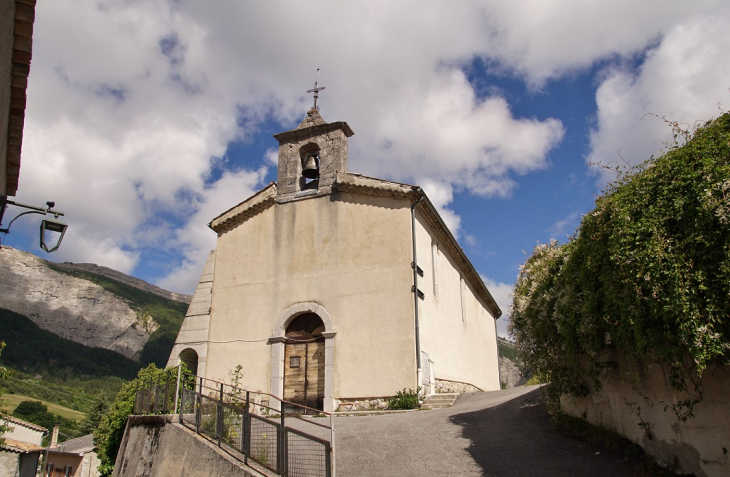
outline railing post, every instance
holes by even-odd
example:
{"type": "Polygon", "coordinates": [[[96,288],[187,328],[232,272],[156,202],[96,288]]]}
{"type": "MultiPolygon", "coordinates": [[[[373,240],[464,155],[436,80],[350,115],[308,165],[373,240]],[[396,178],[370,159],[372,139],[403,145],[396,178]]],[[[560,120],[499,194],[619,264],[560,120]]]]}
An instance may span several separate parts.
{"type": "Polygon", "coordinates": [[[196,434],[200,434],[201,415],[202,397],[203,379],[201,376],[199,379],[199,390],[196,397],[197,406],[196,407],[196,434]]]}
{"type": "Polygon", "coordinates": [[[158,375],[157,380],[157,385],[155,386],[154,401],[154,413],[158,413],[159,412],[158,405],[158,400],[160,392],[160,382],[161,376],[158,375]]]}
{"type": "Polygon", "coordinates": [[[287,464],[288,460],[287,457],[288,447],[286,444],[285,417],[284,412],[284,407],[282,402],[280,414],[280,426],[278,440],[278,450],[277,454],[279,466],[279,472],[281,476],[285,477],[287,474],[287,464]]]}
{"type": "Polygon", "coordinates": [[[167,374],[165,381],[166,381],[164,397],[163,410],[163,414],[168,415],[169,407],[168,403],[169,393],[169,373],[165,373],[167,374]]]}
{"type": "Polygon", "coordinates": [[[153,379],[151,376],[149,385],[147,409],[146,414],[150,414],[154,412],[154,407],[152,399],[153,391],[153,379]]]}
{"type": "Polygon", "coordinates": [[[335,416],[333,412],[330,416],[330,450],[327,463],[327,467],[328,471],[327,476],[330,477],[336,477],[336,468],[335,464],[336,460],[335,447],[335,425],[334,427],[335,416]]]}
{"type": "MultiPolygon", "coordinates": [[[[178,401],[180,389],[181,370],[181,366],[179,365],[178,364],[177,377],[175,395],[174,403],[174,407],[172,413],[173,414],[177,413],[178,405],[178,401]]],[[[182,418],[182,408],[180,413],[182,418]]],[[[182,419],[180,419],[180,422],[182,422],[182,419]]]]}
{"type": "Polygon", "coordinates": [[[217,439],[218,445],[220,448],[222,439],[223,429],[223,407],[224,385],[221,381],[220,386],[220,390],[219,399],[217,403],[217,424],[216,428],[217,432],[217,439]]]}
{"type": "Polygon", "coordinates": [[[242,452],[244,456],[244,464],[248,465],[248,456],[250,452],[250,444],[251,422],[249,406],[250,400],[250,392],[246,390],[246,400],[244,410],[242,428],[243,437],[242,448],[242,452]]]}
{"type": "Polygon", "coordinates": [[[331,445],[325,447],[325,468],[326,474],[325,472],[326,477],[334,477],[333,468],[334,463],[333,454],[333,449],[331,445]]]}

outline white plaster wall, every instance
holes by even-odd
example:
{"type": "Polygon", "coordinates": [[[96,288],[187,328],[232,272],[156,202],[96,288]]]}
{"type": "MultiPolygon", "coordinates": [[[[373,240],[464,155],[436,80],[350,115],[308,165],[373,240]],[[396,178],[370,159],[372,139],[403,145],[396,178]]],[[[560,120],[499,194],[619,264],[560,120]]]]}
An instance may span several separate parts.
{"type": "Polygon", "coordinates": [[[410,224],[409,201],[339,193],[328,196],[277,204],[219,236],[213,286],[206,377],[226,381],[230,370],[239,364],[243,365],[243,387],[266,392],[270,391],[271,349],[267,342],[281,313],[296,303],[316,302],[327,310],[334,324],[334,398],[347,398],[393,395],[399,389],[416,386],[414,322],[413,317],[410,224]]]}
{"type": "Polygon", "coordinates": [[[424,276],[419,278],[419,289],[425,293],[425,300],[419,300],[419,319],[422,351],[426,352],[433,362],[435,378],[468,383],[484,390],[500,390],[495,321],[485,306],[476,296],[472,287],[443,245],[437,243],[432,230],[416,211],[416,229],[418,265],[424,272],[424,276]],[[464,291],[465,321],[462,314],[462,277],[464,277],[464,291]],[[433,257],[433,244],[438,244],[435,268],[433,257]]]}
{"type": "Polygon", "coordinates": [[[11,421],[7,423],[12,429],[12,430],[4,434],[3,437],[10,438],[15,440],[40,446],[42,441],[43,433],[29,428],[11,421]]]}

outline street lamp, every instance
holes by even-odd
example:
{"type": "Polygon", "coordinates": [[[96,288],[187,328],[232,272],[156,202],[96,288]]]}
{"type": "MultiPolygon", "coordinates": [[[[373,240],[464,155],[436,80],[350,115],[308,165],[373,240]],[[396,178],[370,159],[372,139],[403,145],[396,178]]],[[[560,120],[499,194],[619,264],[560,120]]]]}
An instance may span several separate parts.
{"type": "MultiPolygon", "coordinates": [[[[68,225],[60,221],[52,219],[45,219],[41,222],[40,231],[40,247],[48,253],[56,251],[59,247],[67,229],[68,225]],[[52,243],[53,237],[58,237],[54,245],[49,247],[48,243],[52,243]]],[[[39,214],[44,215],[49,214],[53,214],[55,219],[66,214],[62,212],[51,209],[56,205],[53,201],[47,201],[45,207],[39,207],[21,203],[8,199],[6,195],[0,195],[0,227],[2,224],[2,219],[7,205],[13,205],[30,210],[20,213],[11,220],[7,228],[0,228],[0,233],[1,234],[8,234],[12,225],[19,217],[30,214],[39,214]]]]}

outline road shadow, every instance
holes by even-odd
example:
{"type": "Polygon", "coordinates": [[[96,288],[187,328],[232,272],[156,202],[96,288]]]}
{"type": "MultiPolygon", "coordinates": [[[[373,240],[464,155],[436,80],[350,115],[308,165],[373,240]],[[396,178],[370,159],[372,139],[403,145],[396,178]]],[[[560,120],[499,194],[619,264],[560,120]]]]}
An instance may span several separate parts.
{"type": "MultiPolygon", "coordinates": [[[[595,476],[600,477],[637,476],[638,461],[628,460],[622,453],[610,451],[569,436],[553,428],[540,397],[540,390],[536,389],[502,404],[477,411],[454,414],[449,418],[452,423],[461,427],[462,437],[469,440],[470,444],[467,450],[474,460],[483,469],[483,475],[499,477],[556,476],[595,476]]],[[[470,397],[466,395],[464,399],[468,401],[470,397]]]]}

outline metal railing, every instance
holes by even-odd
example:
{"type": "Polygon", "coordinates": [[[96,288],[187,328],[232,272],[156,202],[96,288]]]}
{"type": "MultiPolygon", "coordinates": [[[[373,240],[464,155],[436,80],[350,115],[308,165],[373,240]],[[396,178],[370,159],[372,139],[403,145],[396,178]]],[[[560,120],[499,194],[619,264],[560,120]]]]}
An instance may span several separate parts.
{"type": "Polygon", "coordinates": [[[179,414],[179,422],[217,445],[235,458],[247,464],[249,459],[279,475],[291,477],[308,476],[335,477],[334,430],[334,415],[286,401],[269,393],[252,392],[226,384],[181,372],[179,368],[172,368],[156,381],[150,381],[149,387],[137,391],[135,403],[135,414],[179,414]]]}

